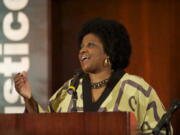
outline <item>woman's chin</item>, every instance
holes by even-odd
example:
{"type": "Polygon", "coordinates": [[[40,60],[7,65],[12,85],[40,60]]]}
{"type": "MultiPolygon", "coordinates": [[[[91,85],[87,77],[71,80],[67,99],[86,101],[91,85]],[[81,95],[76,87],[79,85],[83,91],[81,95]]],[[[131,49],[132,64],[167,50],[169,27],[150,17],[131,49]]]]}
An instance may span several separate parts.
{"type": "Polygon", "coordinates": [[[88,66],[83,66],[81,67],[83,71],[87,73],[90,72],[91,72],[91,68],[88,66]]]}
{"type": "Polygon", "coordinates": [[[85,67],[82,67],[82,70],[85,72],[89,72],[89,69],[85,67]]]}

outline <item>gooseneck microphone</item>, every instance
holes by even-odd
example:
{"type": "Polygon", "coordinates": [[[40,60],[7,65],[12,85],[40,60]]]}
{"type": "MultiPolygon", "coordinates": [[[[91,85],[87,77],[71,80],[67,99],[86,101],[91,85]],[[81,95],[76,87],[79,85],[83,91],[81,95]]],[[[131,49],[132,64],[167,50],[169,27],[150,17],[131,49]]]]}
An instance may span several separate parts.
{"type": "Polygon", "coordinates": [[[67,90],[70,95],[72,95],[72,98],[73,106],[71,110],[71,112],[77,112],[77,108],[76,104],[77,100],[78,99],[76,90],[79,84],[79,81],[83,74],[83,71],[80,69],[78,69],[74,75],[72,79],[69,87],[68,90],[67,90]]]}
{"type": "MultiPolygon", "coordinates": [[[[153,130],[153,134],[156,135],[158,135],[162,128],[169,128],[168,129],[168,130],[166,129],[166,132],[170,132],[168,131],[169,129],[170,131],[169,123],[171,119],[173,114],[176,110],[180,108],[180,100],[177,100],[173,101],[173,102],[169,109],[168,109],[167,113],[164,114],[161,119],[153,130]]],[[[168,134],[170,133],[165,133],[168,134]]]]}

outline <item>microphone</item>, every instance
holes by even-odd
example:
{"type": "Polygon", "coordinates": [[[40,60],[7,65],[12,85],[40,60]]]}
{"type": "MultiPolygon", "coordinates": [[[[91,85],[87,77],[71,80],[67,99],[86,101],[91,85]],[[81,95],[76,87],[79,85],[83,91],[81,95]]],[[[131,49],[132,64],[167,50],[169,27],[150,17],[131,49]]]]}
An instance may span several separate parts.
{"type": "Polygon", "coordinates": [[[168,126],[169,123],[171,119],[172,115],[176,110],[180,108],[180,100],[174,100],[172,104],[168,110],[167,113],[164,114],[161,119],[153,130],[153,134],[156,135],[158,135],[162,128],[164,128],[164,126],[168,126]]]}
{"type": "Polygon", "coordinates": [[[78,69],[75,73],[71,81],[71,83],[67,91],[68,91],[68,92],[71,96],[73,93],[74,92],[75,92],[79,83],[79,79],[82,77],[83,73],[84,72],[80,69],[78,69]]]}
{"type": "Polygon", "coordinates": [[[73,103],[72,106],[73,104],[71,111],[72,112],[77,112],[77,107],[76,103],[78,96],[77,98],[77,94],[76,90],[78,85],[79,85],[79,81],[83,74],[83,71],[80,69],[78,69],[73,77],[73,80],[72,78],[71,83],[67,91],[68,91],[69,94],[72,95],[72,99],[73,103]]]}

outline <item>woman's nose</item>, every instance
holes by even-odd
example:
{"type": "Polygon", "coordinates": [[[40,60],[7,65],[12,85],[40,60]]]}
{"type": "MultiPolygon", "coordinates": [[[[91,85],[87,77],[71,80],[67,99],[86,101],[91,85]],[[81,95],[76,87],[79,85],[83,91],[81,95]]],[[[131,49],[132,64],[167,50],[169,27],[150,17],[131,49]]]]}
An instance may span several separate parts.
{"type": "Polygon", "coordinates": [[[87,48],[85,47],[83,47],[81,48],[79,53],[83,53],[87,52],[87,48]]]}

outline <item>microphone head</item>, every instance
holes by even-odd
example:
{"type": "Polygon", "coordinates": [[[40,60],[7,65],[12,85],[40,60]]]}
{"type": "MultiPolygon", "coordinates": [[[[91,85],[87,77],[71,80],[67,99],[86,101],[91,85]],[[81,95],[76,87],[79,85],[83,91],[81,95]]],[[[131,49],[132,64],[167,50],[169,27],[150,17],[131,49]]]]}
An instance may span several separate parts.
{"type": "Polygon", "coordinates": [[[180,108],[180,100],[176,99],[172,102],[172,106],[171,104],[170,110],[172,113],[176,111],[176,110],[180,108]]]}
{"type": "Polygon", "coordinates": [[[176,106],[180,107],[180,100],[176,99],[172,102],[172,105],[178,105],[176,106]]]}
{"type": "Polygon", "coordinates": [[[79,79],[82,77],[83,73],[84,73],[82,69],[77,69],[75,72],[75,73],[71,81],[71,83],[67,91],[69,91],[67,92],[71,95],[75,92],[77,87],[79,83],[79,79]]]}
{"type": "Polygon", "coordinates": [[[74,76],[72,77],[74,78],[78,78],[76,77],[81,78],[82,74],[84,73],[82,69],[76,69],[75,72],[74,76]]]}

